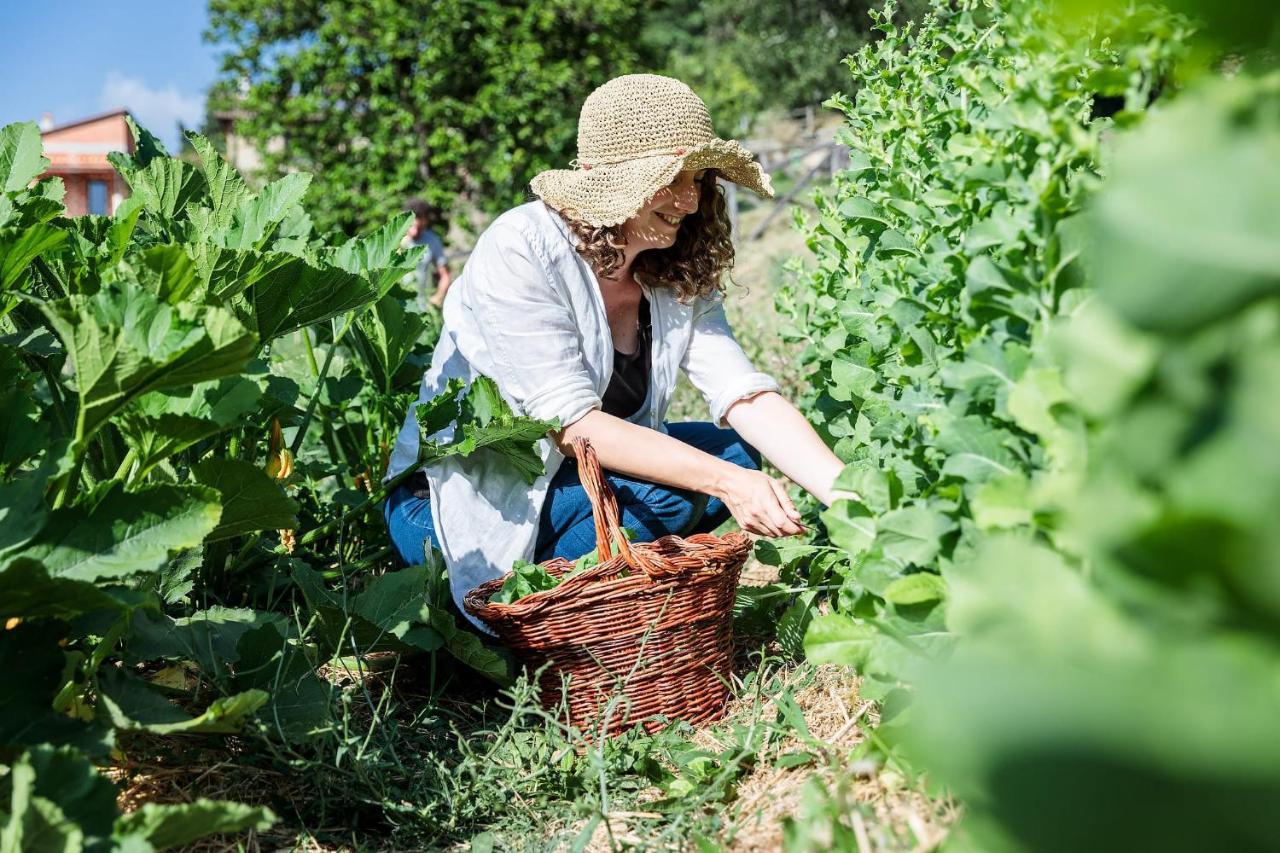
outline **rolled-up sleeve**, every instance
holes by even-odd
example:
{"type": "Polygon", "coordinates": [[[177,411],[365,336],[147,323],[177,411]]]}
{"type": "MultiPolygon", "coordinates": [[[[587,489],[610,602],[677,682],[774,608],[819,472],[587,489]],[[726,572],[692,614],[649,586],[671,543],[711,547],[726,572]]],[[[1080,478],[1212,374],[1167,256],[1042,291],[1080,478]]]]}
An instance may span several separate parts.
{"type": "Polygon", "coordinates": [[[729,426],[724,419],[726,412],[737,401],[765,391],[779,391],[778,383],[770,376],[756,369],[736,340],[726,318],[722,301],[718,298],[698,302],[690,340],[681,365],[691,382],[708,403],[712,422],[721,427],[729,426]]]}
{"type": "Polygon", "coordinates": [[[513,229],[492,229],[477,247],[466,267],[468,299],[483,343],[488,350],[498,386],[528,417],[549,421],[557,418],[563,428],[602,404],[584,362],[580,327],[566,298],[556,290],[538,256],[524,236],[513,229]]]}

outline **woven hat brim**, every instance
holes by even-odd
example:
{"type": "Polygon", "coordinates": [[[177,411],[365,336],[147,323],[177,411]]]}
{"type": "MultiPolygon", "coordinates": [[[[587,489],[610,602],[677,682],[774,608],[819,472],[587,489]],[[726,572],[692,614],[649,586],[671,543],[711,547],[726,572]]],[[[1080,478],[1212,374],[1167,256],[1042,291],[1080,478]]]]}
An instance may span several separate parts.
{"type": "Polygon", "coordinates": [[[666,154],[634,159],[614,164],[597,165],[590,169],[548,170],[537,175],[531,182],[533,192],[551,206],[596,227],[618,225],[635,215],[658,191],[670,184],[683,169],[716,169],[727,179],[765,198],[773,198],[772,181],[747,150],[734,141],[716,139],[702,145],[691,147],[682,155],[666,154]]]}

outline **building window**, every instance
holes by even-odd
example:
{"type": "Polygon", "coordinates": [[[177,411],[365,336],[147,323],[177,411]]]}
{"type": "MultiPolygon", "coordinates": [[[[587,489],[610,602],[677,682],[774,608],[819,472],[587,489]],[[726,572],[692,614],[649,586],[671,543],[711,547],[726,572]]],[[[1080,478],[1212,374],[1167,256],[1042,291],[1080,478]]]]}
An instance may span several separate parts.
{"type": "Polygon", "coordinates": [[[105,215],[109,214],[109,193],[107,181],[102,180],[88,180],[87,185],[87,210],[88,214],[105,215]]]}

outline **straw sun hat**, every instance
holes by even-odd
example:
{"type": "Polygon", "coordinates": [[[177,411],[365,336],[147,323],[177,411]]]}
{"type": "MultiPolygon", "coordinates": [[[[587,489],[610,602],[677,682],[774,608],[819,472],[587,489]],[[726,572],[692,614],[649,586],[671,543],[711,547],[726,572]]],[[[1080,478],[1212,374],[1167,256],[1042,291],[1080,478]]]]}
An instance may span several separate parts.
{"type": "Polygon", "coordinates": [[[655,193],[670,183],[681,170],[716,169],[726,178],[766,198],[774,196],[770,178],[738,142],[717,138],[705,103],[683,82],[659,75],[637,74],[617,77],[596,89],[584,102],[578,124],[578,155],[574,169],[544,171],[531,180],[532,191],[548,204],[595,227],[617,225],[634,216],[655,193]]]}

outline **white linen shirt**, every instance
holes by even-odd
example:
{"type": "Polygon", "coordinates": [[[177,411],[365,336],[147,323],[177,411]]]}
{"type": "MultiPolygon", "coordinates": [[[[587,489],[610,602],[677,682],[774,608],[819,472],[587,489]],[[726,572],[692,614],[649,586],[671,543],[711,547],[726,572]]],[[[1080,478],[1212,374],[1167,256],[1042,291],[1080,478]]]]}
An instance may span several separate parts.
{"type": "MultiPolygon", "coordinates": [[[[419,403],[432,399],[455,376],[469,383],[479,374],[492,378],[515,413],[567,426],[598,407],[612,375],[614,346],[601,291],[590,265],[575,251],[575,240],[562,218],[537,200],[505,212],[485,230],[444,302],[442,332],[420,390],[419,403]]],[[[424,468],[429,486],[432,517],[459,610],[467,590],[508,573],[516,559],[533,560],[540,518],[549,485],[564,458],[550,437],[538,442],[545,471],[530,487],[500,455],[483,449],[466,458],[448,457],[424,468]]],[[[725,427],[724,414],[734,402],[762,391],[779,390],[775,379],[755,369],[731,333],[719,296],[682,305],[668,289],[643,287],[650,304],[653,331],[648,409],[631,420],[665,433],[664,420],[681,368],[708,402],[712,422],[725,427]]],[[[416,464],[421,439],[414,406],[406,417],[390,459],[386,480],[416,464]]],[[[443,441],[452,437],[452,426],[431,437],[443,441]]]]}

